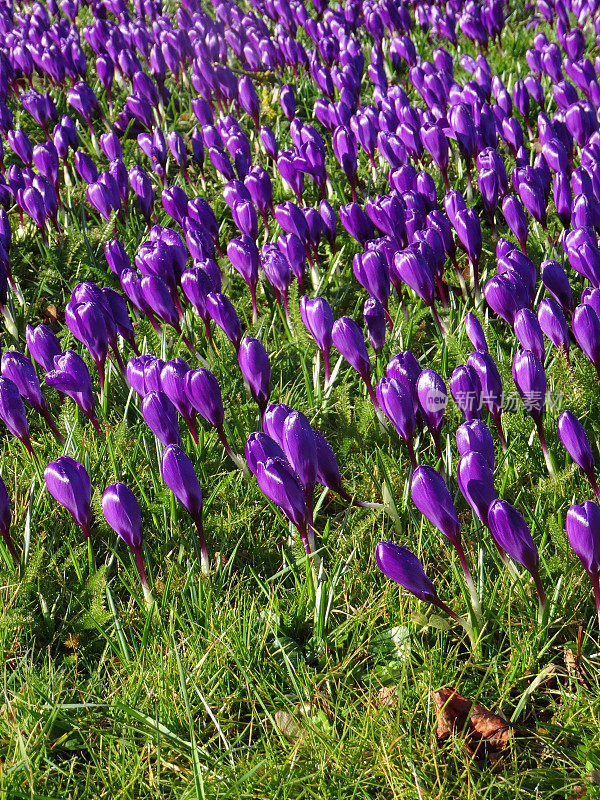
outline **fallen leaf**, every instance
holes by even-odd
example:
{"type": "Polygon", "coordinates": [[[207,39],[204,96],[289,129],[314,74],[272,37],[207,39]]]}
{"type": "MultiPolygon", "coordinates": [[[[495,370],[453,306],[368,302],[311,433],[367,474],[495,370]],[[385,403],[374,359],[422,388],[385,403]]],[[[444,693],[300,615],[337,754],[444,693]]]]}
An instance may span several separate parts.
{"type": "Polygon", "coordinates": [[[301,738],[303,734],[303,732],[292,715],[285,711],[279,710],[274,714],[274,720],[277,727],[286,738],[290,740],[295,740],[301,738]]]}
{"type": "Polygon", "coordinates": [[[444,687],[433,694],[437,713],[437,736],[439,741],[444,741],[454,733],[460,733],[464,734],[465,747],[470,754],[480,754],[480,748],[489,753],[499,753],[507,747],[509,740],[514,733],[507,721],[496,715],[484,707],[458,694],[454,688],[444,687]]]}

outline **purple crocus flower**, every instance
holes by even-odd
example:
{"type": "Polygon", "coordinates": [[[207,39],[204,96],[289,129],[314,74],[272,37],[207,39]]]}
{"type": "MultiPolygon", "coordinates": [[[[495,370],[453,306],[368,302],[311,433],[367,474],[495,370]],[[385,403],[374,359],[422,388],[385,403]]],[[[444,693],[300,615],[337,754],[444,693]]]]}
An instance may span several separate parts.
{"type": "Polygon", "coordinates": [[[454,371],[450,380],[450,390],[455,403],[463,414],[467,422],[481,418],[482,405],[481,392],[481,385],[478,375],[472,366],[466,365],[460,365],[454,371]]]}
{"type": "Polygon", "coordinates": [[[258,404],[261,416],[265,413],[270,394],[270,387],[271,369],[268,355],[262,343],[256,339],[247,336],[241,341],[238,353],[238,358],[240,369],[250,388],[252,395],[258,404]]]}
{"type": "Polygon", "coordinates": [[[69,456],[62,456],[46,465],[44,473],[45,484],[52,497],[70,513],[74,520],[80,527],[88,541],[89,540],[92,517],[91,506],[91,483],[89,475],[82,465],[69,456]]]}
{"type": "Polygon", "coordinates": [[[6,377],[0,377],[0,418],[4,423],[12,434],[22,442],[28,453],[34,456],[29,434],[29,428],[25,411],[25,407],[17,386],[13,381],[6,377]]]}
{"type": "Polygon", "coordinates": [[[514,381],[526,409],[531,415],[535,423],[548,470],[553,475],[554,471],[548,450],[544,432],[542,419],[545,405],[547,386],[547,380],[543,366],[537,356],[529,350],[519,350],[514,357],[512,371],[514,381]]]}
{"type": "Polygon", "coordinates": [[[297,476],[304,491],[306,500],[306,511],[309,543],[314,550],[314,532],[312,528],[313,510],[313,496],[315,484],[317,479],[318,463],[317,445],[313,430],[307,418],[299,411],[292,411],[285,419],[282,432],[282,445],[286,458],[297,476]]]}
{"type": "Polygon", "coordinates": [[[439,606],[440,602],[435,589],[431,581],[426,575],[419,559],[409,550],[392,542],[381,541],[376,545],[375,554],[377,565],[384,575],[397,583],[420,600],[439,606]]]}
{"type": "Polygon", "coordinates": [[[514,331],[519,342],[524,350],[530,350],[542,363],[545,356],[545,351],[543,337],[543,333],[537,317],[534,312],[527,308],[523,308],[518,311],[514,318],[514,331]]]}
{"type": "Polygon", "coordinates": [[[555,347],[562,349],[568,364],[570,365],[569,349],[570,347],[569,334],[569,330],[564,313],[560,305],[552,298],[545,298],[540,302],[537,312],[537,318],[541,331],[548,337],[555,347]]]}
{"type": "Polygon", "coordinates": [[[511,505],[502,499],[495,499],[490,505],[488,512],[488,525],[493,538],[503,558],[509,557],[520,564],[531,573],[535,583],[541,611],[542,613],[546,600],[545,592],[539,574],[539,555],[528,526],[521,513],[511,505]]]}
{"type": "Polygon", "coordinates": [[[375,409],[379,408],[378,402],[370,381],[371,371],[371,366],[363,334],[356,322],[348,316],[343,316],[334,323],[332,334],[333,343],[343,357],[358,373],[364,382],[375,409]]]}
{"type": "Polygon", "coordinates": [[[294,524],[301,536],[306,555],[310,556],[311,548],[307,530],[307,510],[305,493],[298,479],[289,465],[276,458],[268,458],[265,462],[259,461],[256,466],[256,477],[260,488],[264,495],[282,510],[285,516],[294,524]]]}
{"type": "Polygon", "coordinates": [[[384,307],[375,297],[369,297],[365,302],[363,310],[363,316],[369,336],[370,343],[376,354],[380,354],[385,343],[386,329],[386,316],[384,307]]]}
{"type": "Polygon", "coordinates": [[[190,367],[183,359],[177,357],[165,363],[160,372],[160,388],[168,397],[187,424],[194,441],[198,445],[198,434],[195,419],[196,413],[189,400],[186,390],[186,382],[190,367]]]}
{"type": "Polygon", "coordinates": [[[46,422],[56,439],[62,444],[64,440],[49,412],[35,369],[29,358],[16,351],[7,351],[2,355],[1,368],[3,377],[10,379],[17,387],[22,398],[39,413],[46,422]]]}
{"type": "Polygon", "coordinates": [[[441,431],[444,413],[448,401],[447,390],[443,380],[434,370],[426,369],[421,372],[417,382],[417,394],[421,410],[434,440],[436,455],[436,459],[443,460],[441,441],[441,431]]]}
{"type": "Polygon", "coordinates": [[[594,473],[595,462],[586,432],[578,418],[570,410],[564,410],[559,416],[557,424],[559,437],[563,445],[571,457],[584,473],[588,479],[594,491],[596,498],[600,502],[600,491],[594,473]]]}
{"type": "Polygon", "coordinates": [[[54,357],[62,352],[62,348],[56,335],[47,325],[41,324],[34,328],[28,324],[26,331],[26,344],[32,358],[46,371],[53,369],[54,365],[54,357]]]}
{"type": "Polygon", "coordinates": [[[591,305],[583,303],[576,307],[573,313],[572,322],[572,328],[574,336],[585,355],[591,361],[595,368],[600,381],[600,320],[591,305]]]}
{"type": "Polygon", "coordinates": [[[495,451],[492,435],[487,425],[481,420],[476,419],[470,422],[466,422],[459,426],[456,432],[456,441],[459,455],[463,456],[470,451],[475,451],[482,454],[486,459],[493,472],[495,464],[495,451]]]}
{"type": "Polygon", "coordinates": [[[319,297],[309,299],[303,294],[300,299],[300,310],[301,318],[306,328],[315,341],[323,357],[325,372],[325,384],[329,383],[330,373],[330,365],[329,356],[332,344],[332,331],[334,323],[333,313],[326,299],[319,297]]]}
{"type": "Polygon", "coordinates": [[[137,499],[131,490],[124,483],[115,483],[107,487],[102,496],[102,507],[104,516],[108,524],[128,546],[132,551],[138,571],[146,603],[152,603],[152,597],[144,567],[142,552],[142,526],[141,513],[137,499]]]}
{"type": "Polygon", "coordinates": [[[412,470],[416,469],[417,465],[413,441],[415,426],[415,416],[413,402],[410,391],[400,381],[393,377],[384,377],[379,380],[376,389],[377,398],[381,409],[407,447],[412,470]]]}
{"type": "Polygon", "coordinates": [[[105,363],[108,352],[108,335],[106,325],[105,316],[100,305],[94,302],[76,303],[70,301],[65,308],[65,321],[70,331],[76,339],[84,344],[91,354],[98,371],[101,394],[104,390],[105,363]]]}
{"type": "Polygon", "coordinates": [[[230,240],[227,246],[227,255],[236,270],[240,274],[250,290],[252,301],[253,324],[255,324],[258,318],[256,298],[256,289],[258,281],[258,274],[260,262],[260,255],[257,247],[254,241],[250,236],[242,235],[241,237],[235,238],[230,240]]]}
{"type": "Polygon", "coordinates": [[[171,444],[164,449],[161,461],[161,474],[164,481],[180,503],[189,513],[195,525],[197,537],[194,541],[195,550],[199,548],[197,555],[200,562],[202,574],[206,575],[209,573],[210,565],[202,518],[203,506],[203,499],[200,485],[192,463],[183,450],[177,444],[171,444]]]}
{"type": "Polygon", "coordinates": [[[580,505],[572,505],[567,513],[566,522],[566,531],[569,542],[573,550],[580,560],[591,581],[600,625],[600,587],[599,583],[600,569],[600,508],[597,504],[590,501],[586,501],[580,505]]]}
{"type": "Polygon", "coordinates": [[[501,379],[496,365],[490,354],[486,351],[473,351],[468,359],[467,364],[475,369],[479,378],[482,389],[482,398],[495,423],[502,449],[506,451],[506,442],[503,431],[501,417],[502,413],[503,391],[501,379]]]}
{"type": "Polygon", "coordinates": [[[457,470],[457,481],[462,494],[482,523],[487,526],[488,511],[491,503],[497,496],[494,485],[493,473],[489,463],[484,455],[476,451],[469,451],[462,456],[459,462],[457,470]]]}
{"type": "Polygon", "coordinates": [[[185,390],[189,401],[193,407],[207,423],[216,429],[219,438],[225,450],[234,463],[239,467],[241,458],[234,453],[227,439],[224,429],[224,410],[221,389],[215,376],[207,369],[202,368],[187,373],[185,390]]]}
{"type": "Polygon", "coordinates": [[[210,316],[213,320],[223,331],[227,337],[238,351],[242,335],[242,326],[236,311],[233,305],[227,296],[219,292],[211,292],[207,295],[206,302],[206,307],[210,316]]]}
{"type": "Polygon", "coordinates": [[[142,402],[142,416],[150,429],[164,446],[171,444],[181,444],[177,412],[173,404],[164,392],[151,391],[146,394],[142,402]]]}
{"type": "Polygon", "coordinates": [[[443,479],[437,471],[430,467],[421,465],[417,467],[413,473],[411,481],[411,497],[416,506],[423,515],[448,538],[456,551],[463,569],[465,577],[472,595],[476,597],[474,585],[464,551],[462,547],[460,525],[453,502],[443,479]]]}
{"type": "Polygon", "coordinates": [[[85,415],[89,418],[97,432],[101,433],[101,428],[95,414],[95,400],[90,373],[84,361],[78,354],[70,349],[54,357],[53,369],[48,371],[45,376],[46,383],[51,387],[73,399],[85,415]]]}

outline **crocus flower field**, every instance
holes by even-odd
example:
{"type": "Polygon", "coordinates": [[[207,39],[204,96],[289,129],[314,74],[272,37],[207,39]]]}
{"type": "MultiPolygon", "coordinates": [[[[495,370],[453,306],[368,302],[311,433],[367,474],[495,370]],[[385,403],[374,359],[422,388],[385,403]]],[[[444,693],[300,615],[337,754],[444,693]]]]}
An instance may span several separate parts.
{"type": "Polygon", "coordinates": [[[600,3],[596,0],[448,0],[447,4],[400,0],[133,0],[28,1],[0,4],[0,448],[0,635],[4,662],[0,724],[0,795],[7,798],[415,798],[592,798],[600,785],[600,242],[600,3]]]}

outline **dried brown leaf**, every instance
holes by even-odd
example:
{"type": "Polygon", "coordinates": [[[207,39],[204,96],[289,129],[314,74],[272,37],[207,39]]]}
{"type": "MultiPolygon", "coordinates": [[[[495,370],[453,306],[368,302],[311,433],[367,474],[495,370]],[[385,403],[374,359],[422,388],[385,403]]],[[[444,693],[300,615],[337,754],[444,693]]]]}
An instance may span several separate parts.
{"type": "Polygon", "coordinates": [[[437,716],[437,736],[439,741],[443,741],[448,738],[454,733],[464,733],[466,750],[472,754],[479,753],[483,750],[490,753],[498,753],[505,749],[514,731],[507,722],[484,707],[460,695],[454,688],[445,687],[433,693],[437,716]]]}

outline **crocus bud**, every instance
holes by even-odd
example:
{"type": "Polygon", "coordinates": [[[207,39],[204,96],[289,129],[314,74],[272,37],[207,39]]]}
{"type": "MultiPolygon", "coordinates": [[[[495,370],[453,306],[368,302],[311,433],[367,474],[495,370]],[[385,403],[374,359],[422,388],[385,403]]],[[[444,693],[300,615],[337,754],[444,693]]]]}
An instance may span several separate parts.
{"type": "Polygon", "coordinates": [[[470,451],[475,451],[482,454],[488,463],[493,472],[495,464],[495,452],[493,438],[488,426],[481,420],[474,420],[470,422],[466,422],[459,426],[456,432],[456,441],[459,455],[463,456],[470,451]]]}
{"type": "Polygon", "coordinates": [[[585,501],[582,505],[571,505],[566,518],[566,531],[569,542],[573,550],[581,561],[584,568],[591,580],[600,624],[600,589],[599,585],[600,565],[600,507],[591,501],[585,501]]]}
{"type": "Polygon", "coordinates": [[[386,319],[385,310],[382,304],[375,297],[369,297],[365,302],[363,310],[363,315],[369,336],[370,343],[376,354],[380,354],[385,343],[386,329],[386,319]]]}
{"type": "Polygon", "coordinates": [[[48,371],[45,376],[45,381],[47,385],[72,398],[77,404],[83,413],[89,418],[97,432],[102,432],[95,414],[95,400],[90,373],[84,361],[78,354],[71,350],[67,350],[54,358],[54,364],[53,369],[48,371]]]}
{"type": "Polygon", "coordinates": [[[266,462],[258,462],[256,468],[256,475],[259,486],[264,495],[281,509],[287,518],[293,523],[300,533],[306,555],[312,554],[307,533],[307,513],[305,493],[296,476],[288,464],[276,458],[268,458],[266,462]]]}
{"type": "Polygon", "coordinates": [[[476,451],[469,451],[460,459],[457,471],[457,479],[460,490],[470,506],[483,524],[487,526],[487,517],[490,504],[496,497],[492,470],[485,456],[476,451]]]}
{"type": "Polygon", "coordinates": [[[520,200],[513,195],[507,195],[504,199],[502,205],[503,213],[509,228],[519,243],[522,251],[526,254],[526,246],[528,235],[528,231],[527,220],[523,206],[520,200]]]}
{"type": "Polygon", "coordinates": [[[578,418],[570,410],[564,410],[559,416],[557,424],[559,437],[563,445],[571,457],[584,473],[592,485],[596,498],[600,500],[600,493],[594,473],[595,462],[586,432],[578,418]]]}
{"type": "Polygon", "coordinates": [[[252,395],[258,404],[261,416],[265,411],[270,395],[270,387],[271,369],[268,355],[261,342],[250,337],[244,337],[240,344],[238,355],[239,365],[243,375],[249,385],[252,395]]]}
{"type": "Polygon", "coordinates": [[[28,452],[34,455],[29,436],[29,428],[24,405],[18,387],[13,381],[6,377],[0,377],[0,417],[12,434],[22,442],[28,452]]]}
{"type": "Polygon", "coordinates": [[[573,300],[571,287],[567,276],[562,266],[557,262],[553,260],[547,260],[541,263],[540,272],[544,285],[563,309],[569,309],[573,307],[573,300]]]}
{"type": "Polygon", "coordinates": [[[33,359],[46,371],[53,369],[55,356],[60,354],[62,350],[58,339],[52,330],[46,325],[40,324],[34,328],[28,324],[26,331],[26,339],[27,347],[33,359]]]}
{"type": "Polygon", "coordinates": [[[199,557],[202,573],[206,575],[209,571],[209,557],[202,523],[203,500],[201,488],[193,464],[181,448],[175,444],[171,444],[164,449],[161,464],[161,474],[165,483],[181,504],[189,513],[195,525],[199,547],[199,557]]]}
{"type": "Polygon", "coordinates": [[[356,322],[348,316],[343,316],[334,323],[332,334],[333,343],[340,353],[357,372],[365,383],[371,399],[375,407],[378,408],[377,400],[370,382],[371,367],[366,346],[362,332],[356,322]]]}
{"type": "Polygon", "coordinates": [[[417,394],[421,410],[434,440],[437,458],[442,460],[441,435],[441,430],[444,412],[448,401],[446,387],[442,379],[434,370],[426,369],[421,374],[417,382],[417,394]]]}
{"type": "Polygon", "coordinates": [[[503,390],[501,379],[495,362],[488,352],[474,351],[468,358],[468,365],[473,367],[477,373],[482,387],[482,398],[494,421],[503,451],[507,448],[502,426],[501,417],[502,412],[503,390]]]}
{"type": "Polygon", "coordinates": [[[293,412],[293,408],[281,403],[279,404],[272,404],[267,407],[263,415],[263,430],[283,448],[283,427],[287,416],[293,412]]]}
{"type": "Polygon", "coordinates": [[[586,356],[593,364],[600,380],[600,321],[592,306],[584,303],[577,306],[573,314],[572,321],[572,327],[573,333],[577,342],[586,356]]]}
{"type": "Polygon", "coordinates": [[[465,578],[471,590],[473,583],[462,545],[461,538],[460,525],[453,502],[443,479],[437,471],[430,467],[421,465],[413,473],[411,481],[411,497],[416,506],[423,515],[448,538],[456,550],[464,572],[465,578]]]}
{"type": "Polygon", "coordinates": [[[140,507],[136,498],[132,491],[123,483],[117,483],[108,486],[105,490],[102,497],[102,507],[105,518],[108,524],[127,545],[131,549],[134,556],[146,602],[151,602],[152,598],[143,564],[142,549],[142,524],[140,507]]]}
{"type": "Polygon", "coordinates": [[[70,331],[89,351],[96,365],[99,376],[101,393],[104,389],[105,363],[108,352],[108,336],[104,313],[98,303],[88,302],[76,304],[70,301],[65,308],[65,321],[70,331]]]}
{"type": "Polygon", "coordinates": [[[428,602],[438,605],[437,593],[431,581],[426,575],[419,559],[409,550],[392,542],[380,541],[376,546],[375,553],[376,563],[384,575],[397,583],[409,592],[424,602],[428,602]]]}
{"type": "Polygon", "coordinates": [[[251,237],[243,235],[240,237],[229,241],[227,248],[227,255],[236,270],[240,274],[250,290],[252,299],[253,319],[253,323],[257,321],[256,288],[258,281],[258,273],[260,262],[260,255],[255,243],[251,237]]]}
{"type": "Polygon", "coordinates": [[[0,530],[4,543],[12,557],[16,567],[21,563],[17,552],[14,546],[10,533],[10,527],[12,519],[12,514],[9,496],[4,483],[0,477],[0,530]]]}
{"type": "Polygon", "coordinates": [[[314,339],[323,356],[325,367],[325,381],[328,382],[329,378],[329,354],[332,344],[332,332],[334,321],[333,313],[326,299],[318,297],[310,299],[303,295],[300,299],[300,312],[303,323],[308,331],[314,339]]]}
{"type": "Polygon", "coordinates": [[[175,407],[164,392],[157,392],[153,391],[147,393],[142,402],[142,414],[146,423],[162,444],[166,446],[170,444],[181,444],[177,414],[175,407]]]}
{"type": "MultiPolygon", "coordinates": [[[[317,447],[314,432],[307,418],[298,411],[294,411],[285,418],[282,440],[283,449],[289,463],[298,477],[305,493],[307,510],[307,523],[312,526],[312,504],[314,488],[317,476],[318,462],[317,447]]],[[[313,536],[311,527],[309,539],[313,536]]]]}
{"type": "Polygon", "coordinates": [[[539,575],[539,555],[528,526],[521,513],[511,505],[502,499],[496,499],[490,505],[488,512],[488,525],[493,538],[501,554],[505,554],[520,564],[531,573],[535,583],[541,609],[545,604],[545,594],[539,575]]]}
{"type": "Polygon", "coordinates": [[[45,484],[52,497],[70,513],[74,520],[80,527],[87,539],[89,539],[92,516],[91,507],[91,483],[89,475],[82,465],[69,456],[62,456],[46,465],[44,473],[45,484]]]}
{"type": "Polygon", "coordinates": [[[233,305],[227,296],[219,292],[211,292],[207,295],[206,304],[207,310],[213,320],[223,331],[227,337],[232,343],[237,351],[239,349],[242,334],[242,326],[236,311],[233,305]]]}
{"type": "Polygon", "coordinates": [[[2,357],[2,375],[15,383],[22,398],[42,416],[59,442],[65,441],[51,417],[33,364],[27,357],[16,351],[6,351],[2,357]]]}
{"type": "Polygon", "coordinates": [[[412,468],[416,469],[416,460],[413,442],[415,427],[415,417],[412,397],[409,390],[396,378],[384,377],[379,380],[376,389],[377,398],[382,411],[392,424],[394,428],[407,447],[412,468]]]}
{"type": "Polygon", "coordinates": [[[196,444],[198,443],[198,435],[195,420],[196,413],[189,400],[186,390],[187,375],[190,371],[190,366],[182,359],[177,357],[165,363],[160,372],[160,387],[181,415],[187,424],[193,439],[196,444]]]}
{"type": "Polygon", "coordinates": [[[472,366],[464,365],[460,365],[454,371],[450,380],[450,390],[455,403],[463,414],[467,422],[481,418],[482,405],[481,394],[481,385],[478,375],[472,366]]]}
{"type": "Polygon", "coordinates": [[[545,352],[542,329],[541,328],[536,315],[529,308],[523,308],[516,313],[513,324],[515,333],[518,340],[524,350],[529,350],[537,356],[541,363],[544,360],[545,352]]]}
{"type": "Polygon", "coordinates": [[[269,436],[262,432],[252,432],[248,438],[245,447],[245,453],[246,461],[251,473],[256,477],[259,462],[264,464],[270,458],[278,459],[285,463],[287,458],[281,447],[269,436]]]}

